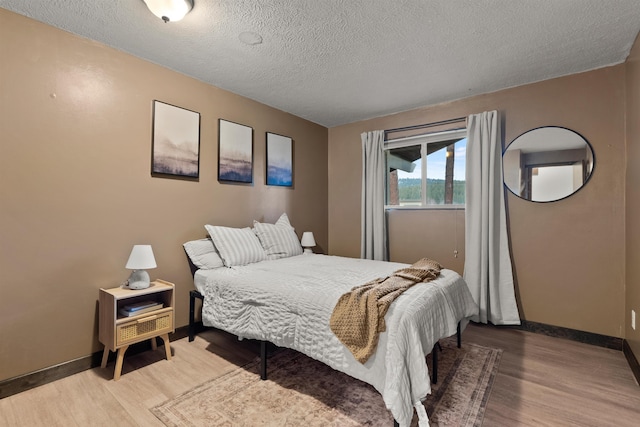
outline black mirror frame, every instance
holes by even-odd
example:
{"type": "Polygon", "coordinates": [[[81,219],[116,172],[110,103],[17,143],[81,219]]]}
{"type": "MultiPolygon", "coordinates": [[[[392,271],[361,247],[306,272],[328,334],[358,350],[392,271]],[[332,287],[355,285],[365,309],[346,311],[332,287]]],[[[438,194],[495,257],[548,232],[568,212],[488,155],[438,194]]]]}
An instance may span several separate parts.
{"type": "Polygon", "coordinates": [[[505,147],[502,153],[502,162],[503,184],[509,191],[512,194],[522,200],[535,203],[551,203],[563,200],[575,194],[585,187],[591,179],[595,171],[596,163],[596,156],[592,145],[582,134],[566,127],[549,125],[551,126],[541,126],[525,131],[516,137],[507,145],[505,147]],[[592,166],[591,171],[581,186],[566,196],[552,200],[530,200],[515,193],[505,181],[504,156],[507,151],[512,144],[525,134],[541,129],[546,129],[548,128],[556,128],[566,130],[575,134],[581,138],[587,145],[591,152],[592,162],[592,166]]]}

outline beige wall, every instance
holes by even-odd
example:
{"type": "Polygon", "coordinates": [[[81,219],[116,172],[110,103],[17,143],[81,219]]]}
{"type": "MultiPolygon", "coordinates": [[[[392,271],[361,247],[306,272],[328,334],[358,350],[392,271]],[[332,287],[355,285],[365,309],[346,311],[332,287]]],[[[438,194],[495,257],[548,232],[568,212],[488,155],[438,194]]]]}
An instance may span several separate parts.
{"type": "MultiPolygon", "coordinates": [[[[573,197],[551,204],[529,203],[507,194],[520,315],[528,320],[627,338],[637,356],[640,352],[640,327],[634,332],[629,326],[630,309],[636,309],[640,326],[640,227],[632,219],[640,216],[640,197],[631,190],[640,184],[640,173],[629,164],[626,176],[626,291],[625,279],[625,130],[629,162],[640,157],[640,45],[637,41],[626,64],[334,128],[327,129],[104,46],[0,9],[0,262],[0,380],[87,355],[102,348],[97,341],[97,288],[115,286],[130,274],[123,267],[133,244],[152,243],[159,267],[150,274],[177,283],[177,326],[187,324],[187,293],[193,286],[181,245],[184,241],[205,236],[204,223],[246,227],[254,219],[272,221],[286,210],[298,231],[312,230],[321,249],[337,255],[360,256],[360,132],[439,121],[497,108],[503,115],[505,142],[538,125],[566,126],[583,134],[595,148],[596,170],[588,185],[573,197]],[[151,103],[155,99],[201,112],[200,180],[196,182],[150,177],[151,103]],[[218,117],[245,124],[254,128],[254,182],[253,186],[219,184],[216,179],[218,117]],[[295,189],[264,186],[264,135],[267,130],[295,139],[295,189]]],[[[464,210],[390,211],[391,256],[394,261],[410,262],[427,255],[462,273],[464,259],[464,210]]]]}
{"type": "MultiPolygon", "coordinates": [[[[595,172],[587,186],[571,197],[554,203],[535,203],[523,201],[509,193],[507,199],[520,314],[526,320],[618,337],[624,335],[625,275],[624,205],[625,169],[625,65],[620,65],[456,101],[329,129],[329,251],[336,255],[359,256],[360,240],[361,132],[415,125],[459,117],[488,110],[499,110],[502,115],[505,141],[509,142],[526,130],[545,125],[565,126],[582,134],[593,146],[596,159],[595,172]]],[[[453,258],[453,247],[464,247],[464,214],[451,218],[451,211],[392,211],[389,216],[391,260],[411,262],[423,256],[432,257],[461,273],[464,257],[453,258]]]]}
{"type": "Polygon", "coordinates": [[[99,287],[115,287],[130,274],[124,267],[133,244],[148,243],[153,246],[159,268],[150,271],[152,278],[162,278],[176,283],[176,326],[187,325],[188,291],[194,287],[181,243],[206,236],[204,223],[248,227],[253,219],[275,221],[283,211],[288,213],[298,233],[311,229],[320,247],[327,249],[327,129],[320,126],[104,46],[0,9],[0,278],[0,380],[91,354],[102,349],[97,340],[97,300],[99,287]],[[150,177],[152,100],[156,99],[201,113],[200,178],[198,182],[150,177]],[[254,184],[250,186],[217,183],[217,120],[221,118],[251,126],[254,130],[254,184]],[[265,135],[267,131],[290,136],[295,142],[295,189],[265,186],[265,135]]]}
{"type": "Polygon", "coordinates": [[[638,220],[640,215],[640,170],[638,163],[640,159],[640,37],[635,43],[626,64],[627,80],[626,97],[627,105],[627,152],[626,185],[626,303],[624,314],[625,322],[625,337],[638,360],[640,357],[640,224],[638,220]],[[631,329],[631,309],[636,311],[636,330],[631,329]]]}

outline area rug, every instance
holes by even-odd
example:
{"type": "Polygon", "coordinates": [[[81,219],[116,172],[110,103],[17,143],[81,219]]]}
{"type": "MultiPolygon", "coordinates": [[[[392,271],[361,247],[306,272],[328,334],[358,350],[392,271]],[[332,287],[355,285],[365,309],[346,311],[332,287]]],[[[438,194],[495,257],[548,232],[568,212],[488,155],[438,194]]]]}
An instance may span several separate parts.
{"type": "MultiPolygon", "coordinates": [[[[335,370],[322,363],[291,350],[281,349],[268,359],[268,380],[260,381],[258,360],[205,383],[152,409],[153,413],[167,426],[251,427],[256,426],[326,427],[371,426],[393,427],[393,418],[385,406],[380,394],[371,386],[335,370]]],[[[492,383],[496,374],[502,350],[466,343],[458,350],[454,339],[441,340],[442,350],[439,354],[438,383],[432,386],[432,393],[424,402],[432,426],[481,426],[492,383]]],[[[418,425],[415,416],[412,425],[418,425]]],[[[431,365],[430,355],[427,362],[431,365]]]]}

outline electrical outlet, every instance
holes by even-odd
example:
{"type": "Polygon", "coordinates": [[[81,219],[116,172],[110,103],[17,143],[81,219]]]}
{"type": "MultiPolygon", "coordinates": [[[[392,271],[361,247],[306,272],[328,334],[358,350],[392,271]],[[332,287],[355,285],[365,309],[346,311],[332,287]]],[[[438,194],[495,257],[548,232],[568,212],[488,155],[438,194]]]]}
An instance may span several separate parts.
{"type": "Polygon", "coordinates": [[[631,326],[634,331],[636,328],[636,315],[635,310],[632,309],[631,312],[631,326]]]}

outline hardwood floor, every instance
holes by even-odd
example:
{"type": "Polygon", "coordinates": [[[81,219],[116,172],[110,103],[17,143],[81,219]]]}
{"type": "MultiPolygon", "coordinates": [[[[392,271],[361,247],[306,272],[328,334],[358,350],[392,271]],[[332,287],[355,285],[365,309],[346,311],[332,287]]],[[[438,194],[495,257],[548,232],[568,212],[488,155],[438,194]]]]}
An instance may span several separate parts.
{"type": "MultiPolygon", "coordinates": [[[[463,334],[463,345],[470,342],[504,349],[485,414],[483,426],[640,426],[640,390],[622,352],[514,329],[505,329],[488,326],[469,325],[463,334]]],[[[236,337],[219,331],[207,330],[190,343],[185,338],[172,342],[173,361],[164,360],[164,348],[125,358],[121,380],[112,382],[114,363],[110,362],[105,369],[95,368],[19,394],[0,400],[0,426],[164,426],[148,409],[251,360],[260,352],[256,342],[238,341],[236,337]]]]}
{"type": "Polygon", "coordinates": [[[498,375],[495,380],[485,414],[484,426],[640,426],[640,390],[622,352],[563,339],[512,329],[472,325],[463,333],[463,342],[470,342],[503,349],[498,375]]]}

